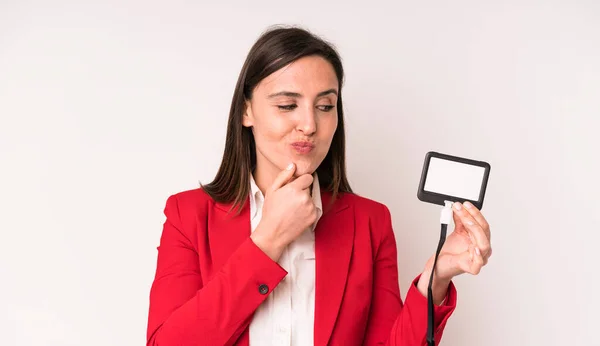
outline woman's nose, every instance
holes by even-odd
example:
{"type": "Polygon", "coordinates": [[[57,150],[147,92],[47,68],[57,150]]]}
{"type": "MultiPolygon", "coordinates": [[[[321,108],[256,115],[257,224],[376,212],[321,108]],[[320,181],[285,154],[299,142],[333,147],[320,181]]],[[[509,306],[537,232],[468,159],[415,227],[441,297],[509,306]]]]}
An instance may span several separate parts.
{"type": "Polygon", "coordinates": [[[316,117],[316,113],[314,109],[308,109],[300,113],[297,124],[297,130],[302,132],[306,135],[310,135],[317,131],[316,117]]]}

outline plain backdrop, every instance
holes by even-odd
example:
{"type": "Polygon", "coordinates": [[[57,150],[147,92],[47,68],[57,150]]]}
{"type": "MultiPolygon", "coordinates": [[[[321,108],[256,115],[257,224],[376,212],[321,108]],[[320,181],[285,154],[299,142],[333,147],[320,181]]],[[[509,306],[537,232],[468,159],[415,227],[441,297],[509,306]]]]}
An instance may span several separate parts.
{"type": "Polygon", "coordinates": [[[349,179],[357,193],[386,204],[391,209],[397,242],[400,282],[403,299],[410,281],[423,269],[426,259],[434,253],[439,235],[439,206],[418,201],[416,194],[425,153],[430,150],[489,162],[492,167],[483,213],[491,224],[494,255],[479,276],[464,275],[454,279],[458,289],[458,306],[447,327],[442,345],[596,345],[600,310],[597,248],[600,219],[599,159],[600,63],[600,3],[596,1],[371,1],[217,2],[167,1],[0,1],[0,344],[5,345],[97,346],[145,344],[149,288],[153,279],[167,196],[212,180],[220,163],[230,102],[237,77],[250,46],[265,29],[274,24],[301,25],[333,43],[341,54],[347,74],[344,92],[348,142],[347,155],[349,179]]]}

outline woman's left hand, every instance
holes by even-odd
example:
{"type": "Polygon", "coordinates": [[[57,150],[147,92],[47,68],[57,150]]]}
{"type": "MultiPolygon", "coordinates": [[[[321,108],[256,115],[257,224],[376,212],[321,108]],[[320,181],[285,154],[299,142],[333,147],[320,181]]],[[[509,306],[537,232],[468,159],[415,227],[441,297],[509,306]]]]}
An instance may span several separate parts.
{"type": "MultiPolygon", "coordinates": [[[[463,204],[457,202],[453,204],[453,217],[455,225],[454,231],[447,237],[439,255],[434,276],[434,285],[445,292],[450,281],[456,276],[465,273],[469,273],[476,276],[487,263],[492,251],[490,240],[491,234],[489,225],[482,213],[468,201],[463,204]]],[[[435,256],[434,254],[429,260],[426,265],[424,273],[427,277],[423,278],[428,282],[435,256]]]]}

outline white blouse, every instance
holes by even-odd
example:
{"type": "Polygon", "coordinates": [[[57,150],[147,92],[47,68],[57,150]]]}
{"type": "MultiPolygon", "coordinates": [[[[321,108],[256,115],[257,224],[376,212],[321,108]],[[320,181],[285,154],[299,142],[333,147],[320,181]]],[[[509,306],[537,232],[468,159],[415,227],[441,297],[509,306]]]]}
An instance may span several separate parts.
{"type": "MultiPolygon", "coordinates": [[[[315,274],[315,240],[314,231],[316,224],[322,215],[322,203],[318,178],[316,172],[313,175],[312,198],[318,213],[317,221],[296,239],[287,246],[277,263],[288,272],[287,276],[275,287],[264,302],[258,307],[250,324],[249,336],[250,346],[289,346],[305,346],[314,344],[315,274]]],[[[254,232],[262,217],[262,210],[264,197],[251,174],[250,212],[252,233],[254,232]]]]}

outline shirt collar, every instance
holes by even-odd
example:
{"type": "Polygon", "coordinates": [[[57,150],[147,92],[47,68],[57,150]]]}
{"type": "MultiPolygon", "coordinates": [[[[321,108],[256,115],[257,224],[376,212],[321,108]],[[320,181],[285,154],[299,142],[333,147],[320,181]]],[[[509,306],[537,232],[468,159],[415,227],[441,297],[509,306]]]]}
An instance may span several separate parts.
{"type": "Polygon", "coordinates": [[[250,174],[250,209],[252,212],[251,218],[253,219],[256,215],[258,213],[259,205],[257,204],[260,204],[260,208],[262,209],[262,200],[264,199],[262,193],[258,187],[253,176],[253,174],[250,174]]]}

